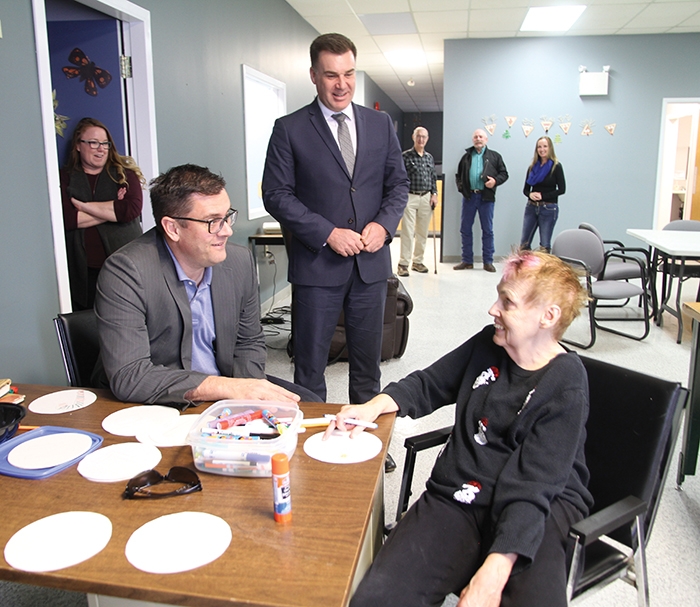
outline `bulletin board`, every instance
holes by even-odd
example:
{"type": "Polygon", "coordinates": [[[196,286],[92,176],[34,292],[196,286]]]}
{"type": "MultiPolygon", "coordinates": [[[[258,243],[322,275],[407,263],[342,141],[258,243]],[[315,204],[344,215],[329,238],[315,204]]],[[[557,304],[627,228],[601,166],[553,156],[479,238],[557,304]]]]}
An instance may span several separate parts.
{"type": "Polygon", "coordinates": [[[242,65],[243,75],[246,165],[248,209],[248,220],[256,219],[268,215],[263,205],[261,184],[268,142],[276,119],[286,114],[286,88],[285,84],[246,65],[242,65]]]}

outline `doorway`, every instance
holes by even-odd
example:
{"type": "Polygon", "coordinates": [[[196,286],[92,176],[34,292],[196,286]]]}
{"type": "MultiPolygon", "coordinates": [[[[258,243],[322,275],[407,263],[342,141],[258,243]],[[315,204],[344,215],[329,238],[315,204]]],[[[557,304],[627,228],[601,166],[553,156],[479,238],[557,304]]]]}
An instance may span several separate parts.
{"type": "Polygon", "coordinates": [[[659,154],[659,168],[657,178],[657,193],[654,228],[661,229],[671,221],[681,219],[691,219],[700,220],[700,194],[697,190],[698,166],[700,159],[700,128],[700,99],[665,99],[664,103],[659,154]]]}
{"type": "MultiPolygon", "coordinates": [[[[127,99],[128,125],[126,136],[130,144],[130,150],[148,182],[158,174],[158,169],[150,21],[150,12],[126,0],[74,0],[78,3],[121,21],[123,36],[123,53],[132,57],[132,76],[124,87],[127,99]]],[[[59,312],[66,313],[71,311],[70,293],[63,225],[59,179],[59,161],[57,152],[55,123],[45,0],[32,0],[43,136],[54,249],[59,298],[59,312]]],[[[144,231],[154,225],[149,213],[144,213],[144,231]]],[[[144,207],[149,206],[148,192],[144,192],[144,207]]]]}

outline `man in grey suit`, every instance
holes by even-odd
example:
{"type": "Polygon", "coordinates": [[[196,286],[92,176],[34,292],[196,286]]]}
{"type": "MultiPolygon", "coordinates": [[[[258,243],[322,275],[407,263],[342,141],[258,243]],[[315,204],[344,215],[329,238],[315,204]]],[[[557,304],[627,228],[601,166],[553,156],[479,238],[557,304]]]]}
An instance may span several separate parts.
{"type": "MultiPolygon", "coordinates": [[[[253,257],[248,249],[228,242],[237,213],[231,206],[223,178],[195,165],[182,165],[171,169],[152,181],[150,193],[156,227],[117,251],[107,259],[99,275],[95,308],[99,333],[102,362],[112,391],[120,400],[147,403],[191,403],[228,398],[294,402],[300,399],[296,393],[265,379],[266,348],[260,320],[257,277],[253,257]]],[[[319,400],[305,391],[303,400],[319,400]]],[[[292,388],[291,384],[273,380],[292,388]]]]}

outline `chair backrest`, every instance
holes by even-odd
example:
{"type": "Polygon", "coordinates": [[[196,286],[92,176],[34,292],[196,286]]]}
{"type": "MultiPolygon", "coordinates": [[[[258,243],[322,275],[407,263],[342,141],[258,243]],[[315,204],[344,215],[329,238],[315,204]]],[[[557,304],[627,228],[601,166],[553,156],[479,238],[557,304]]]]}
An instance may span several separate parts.
{"type": "Polygon", "coordinates": [[[69,384],[75,387],[91,387],[91,376],[97,360],[100,348],[95,314],[93,309],[64,314],[58,314],[54,321],[65,369],[69,384]]]}
{"type": "Polygon", "coordinates": [[[597,236],[600,240],[602,243],[604,240],[602,236],[598,230],[591,224],[584,222],[583,222],[579,224],[578,228],[580,229],[587,230],[591,232],[597,236]]]}
{"type": "Polygon", "coordinates": [[[592,275],[597,277],[603,269],[605,252],[602,240],[592,232],[586,229],[569,229],[561,232],[555,239],[552,245],[552,252],[555,256],[583,261],[589,268],[592,275]]]}
{"type": "MultiPolygon", "coordinates": [[[[587,465],[591,475],[589,487],[595,501],[592,514],[630,495],[646,501],[648,505],[645,521],[646,537],[650,534],[681,420],[681,414],[687,393],[678,383],[671,382],[582,356],[588,374],[590,395],[590,409],[585,450],[587,465]]],[[[615,539],[631,547],[631,539],[628,532],[622,535],[614,535],[615,539]]]]}
{"type": "Polygon", "coordinates": [[[669,223],[662,228],[663,230],[682,231],[700,231],[700,221],[694,220],[674,220],[669,223]]]}

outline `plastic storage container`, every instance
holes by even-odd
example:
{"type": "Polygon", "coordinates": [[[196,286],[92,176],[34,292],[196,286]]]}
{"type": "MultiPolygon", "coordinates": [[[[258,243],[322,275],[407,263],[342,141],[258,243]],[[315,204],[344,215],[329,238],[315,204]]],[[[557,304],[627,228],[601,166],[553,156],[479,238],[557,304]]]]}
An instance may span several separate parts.
{"type": "Polygon", "coordinates": [[[198,470],[222,475],[252,477],[270,477],[272,473],[271,466],[271,457],[276,453],[283,453],[291,460],[297,445],[298,433],[304,414],[295,404],[257,401],[222,400],[216,402],[203,412],[194,424],[188,435],[188,443],[192,448],[194,463],[198,470]],[[252,412],[249,416],[253,419],[244,424],[230,426],[230,419],[248,412],[252,412]],[[266,421],[262,416],[262,411],[267,411],[272,422],[266,421]],[[275,421],[281,423],[283,427],[272,427],[275,421]]]}

